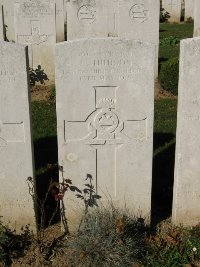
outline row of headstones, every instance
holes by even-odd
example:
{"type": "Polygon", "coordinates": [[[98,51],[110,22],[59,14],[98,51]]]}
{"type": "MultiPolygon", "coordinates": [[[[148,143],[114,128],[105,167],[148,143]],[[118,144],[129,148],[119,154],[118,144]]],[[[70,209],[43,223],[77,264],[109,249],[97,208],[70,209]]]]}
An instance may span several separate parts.
{"type": "MultiPolygon", "coordinates": [[[[3,12],[4,24],[7,25],[6,30],[6,36],[9,41],[14,41],[18,43],[29,45],[29,55],[30,67],[34,69],[39,65],[41,65],[48,77],[50,81],[54,81],[54,49],[55,43],[61,42],[65,40],[64,31],[64,25],[66,26],[67,40],[96,37],[116,37],[132,39],[137,39],[155,44],[157,48],[156,62],[158,62],[159,27],[160,0],[154,0],[153,5],[151,0],[72,0],[0,0],[0,6],[3,6],[3,12]]],[[[2,19],[0,26],[1,32],[0,39],[3,40],[2,25],[2,19]]],[[[157,76],[158,63],[155,68],[155,75],[157,76]]]]}
{"type": "MultiPolygon", "coordinates": [[[[157,48],[155,60],[155,77],[157,77],[158,67],[159,28],[160,0],[151,1],[151,0],[81,0],[66,1],[62,0],[0,0],[0,13],[0,40],[4,40],[5,36],[3,24],[7,25],[6,30],[6,38],[10,41],[14,41],[18,43],[29,45],[29,65],[34,70],[39,64],[46,74],[50,82],[54,82],[55,78],[54,69],[54,47],[56,42],[61,42],[65,40],[64,33],[64,25],[66,25],[67,31],[67,40],[95,37],[116,37],[132,39],[137,39],[155,44],[157,48]]],[[[175,21],[178,16],[180,20],[181,4],[181,0],[163,0],[162,4],[166,11],[170,11],[171,19],[175,21]],[[174,15],[178,11],[178,15],[174,15]]],[[[196,37],[200,34],[199,19],[198,20],[199,0],[196,0],[195,5],[196,15],[194,32],[196,37]]],[[[190,7],[193,11],[193,0],[185,0],[186,11],[190,7]]]]}
{"type": "Polygon", "coordinates": [[[171,17],[167,20],[170,22],[177,22],[177,23],[181,21],[182,10],[185,9],[184,16],[184,20],[186,21],[189,19],[194,19],[194,15],[195,1],[197,0],[161,0],[162,4],[162,8],[164,8],[164,12],[168,12],[170,16],[171,17]]]}
{"type": "Polygon", "coordinates": [[[200,22],[199,15],[200,5],[200,1],[198,0],[162,0],[161,3],[163,9],[164,7],[164,12],[168,12],[170,16],[171,17],[167,20],[170,22],[180,22],[181,18],[182,10],[184,6],[185,11],[184,18],[185,22],[186,21],[189,19],[193,19],[194,21],[194,36],[200,36],[200,22]]]}
{"type": "MultiPolygon", "coordinates": [[[[114,38],[97,38],[72,41],[56,44],[56,93],[57,127],[59,158],[59,165],[63,167],[64,178],[71,178],[74,185],[81,189],[87,172],[92,175],[96,188],[104,203],[109,199],[116,205],[120,207],[125,207],[148,220],[151,208],[152,164],[153,140],[154,95],[154,72],[155,46],[139,41],[114,38]]],[[[0,195],[0,214],[5,222],[19,230],[21,225],[30,224],[32,229],[36,229],[35,225],[33,203],[26,181],[29,176],[35,180],[29,104],[29,90],[27,70],[28,64],[28,52],[25,46],[0,41],[0,182],[1,186],[0,195]]],[[[200,65],[200,38],[181,41],[181,48],[177,140],[173,208],[173,223],[191,225],[199,223],[200,219],[200,183],[199,179],[200,167],[199,161],[200,149],[200,95],[199,91],[200,81],[199,77],[200,65]]],[[[72,193],[67,193],[64,199],[68,221],[74,223],[78,220],[82,210],[81,203],[72,193]]],[[[64,179],[61,174],[60,181],[64,179]]]]}

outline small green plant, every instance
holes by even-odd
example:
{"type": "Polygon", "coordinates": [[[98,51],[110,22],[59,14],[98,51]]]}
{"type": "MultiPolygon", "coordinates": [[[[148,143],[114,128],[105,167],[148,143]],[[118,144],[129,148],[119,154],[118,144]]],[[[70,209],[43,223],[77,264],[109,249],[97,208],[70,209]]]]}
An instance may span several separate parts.
{"type": "Polygon", "coordinates": [[[160,46],[177,46],[179,43],[179,39],[177,37],[173,36],[168,36],[170,37],[161,38],[160,41],[160,46]]]}
{"type": "Polygon", "coordinates": [[[94,206],[98,207],[97,200],[101,198],[101,196],[97,195],[93,184],[92,183],[93,179],[91,174],[87,174],[86,181],[89,181],[89,183],[85,184],[84,183],[85,187],[79,194],[76,194],[77,198],[79,198],[83,200],[85,205],[85,214],[89,213],[88,212],[88,208],[90,207],[94,207],[94,206]]]}
{"type": "Polygon", "coordinates": [[[43,84],[45,85],[45,81],[48,81],[49,80],[47,75],[42,68],[41,65],[37,65],[39,66],[35,69],[31,68],[29,68],[29,74],[30,84],[31,86],[35,86],[37,82],[38,83],[43,84]]]}
{"type": "Polygon", "coordinates": [[[27,225],[25,227],[21,229],[21,234],[16,234],[14,230],[13,232],[8,226],[3,225],[3,224],[0,220],[0,263],[6,264],[3,266],[9,266],[12,262],[12,258],[16,258],[24,255],[26,249],[30,246],[31,242],[31,233],[27,225]]]}
{"type": "Polygon", "coordinates": [[[165,11],[165,9],[161,7],[160,10],[160,23],[167,22],[170,17],[170,16],[169,12],[165,11]]]}
{"type": "Polygon", "coordinates": [[[174,226],[166,222],[157,227],[157,234],[150,236],[147,242],[147,253],[144,259],[144,266],[155,267],[163,267],[161,266],[170,267],[172,266],[177,267],[181,267],[185,265],[191,266],[198,267],[200,263],[200,246],[199,242],[200,238],[200,226],[194,227],[189,229],[179,226],[174,226]]]}
{"type": "Polygon", "coordinates": [[[165,90],[170,92],[174,95],[178,95],[178,88],[179,70],[179,59],[178,57],[174,57],[170,59],[164,64],[162,64],[161,69],[159,74],[159,78],[161,85],[163,88],[165,90]]]}
{"type": "Polygon", "coordinates": [[[56,97],[56,88],[54,84],[51,89],[50,100],[55,101],[56,97]]]}
{"type": "Polygon", "coordinates": [[[194,19],[192,17],[188,17],[186,21],[186,23],[194,23],[194,19]]]}

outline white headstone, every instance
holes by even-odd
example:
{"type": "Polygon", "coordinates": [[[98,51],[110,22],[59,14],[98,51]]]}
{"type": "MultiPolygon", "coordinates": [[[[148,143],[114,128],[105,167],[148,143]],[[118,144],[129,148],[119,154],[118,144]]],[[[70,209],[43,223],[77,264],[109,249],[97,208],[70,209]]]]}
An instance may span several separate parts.
{"type": "Polygon", "coordinates": [[[159,36],[159,27],[160,5],[160,0],[150,0],[79,0],[73,0],[66,2],[67,6],[67,39],[69,40],[82,38],[99,37],[116,37],[132,39],[137,39],[155,44],[157,48],[155,63],[155,74],[157,77],[158,67],[158,58],[159,36]]]}
{"type": "Polygon", "coordinates": [[[43,4],[45,1],[50,4],[55,4],[56,6],[56,42],[61,42],[65,40],[64,35],[64,0],[40,0],[43,4]]]}
{"type": "Polygon", "coordinates": [[[0,5],[0,41],[4,41],[5,38],[4,33],[4,28],[3,13],[3,6],[0,5]]]}
{"type": "Polygon", "coordinates": [[[168,12],[170,15],[170,17],[168,21],[171,22],[180,22],[181,14],[182,5],[181,0],[162,0],[162,6],[166,12],[168,12]]]}
{"type": "Polygon", "coordinates": [[[193,20],[194,16],[194,0],[185,0],[185,20],[186,22],[188,18],[192,18],[193,20]]]}
{"type": "Polygon", "coordinates": [[[14,19],[14,4],[15,0],[0,0],[0,5],[3,5],[4,13],[4,22],[6,26],[6,36],[9,41],[15,41],[15,36],[14,19]]]}
{"type": "MultiPolygon", "coordinates": [[[[154,100],[154,72],[155,46],[138,41],[113,38],[97,39],[84,39],[56,45],[56,62],[57,116],[59,159],[59,164],[63,167],[64,173],[75,185],[83,189],[84,179],[87,173],[92,175],[99,194],[105,199],[111,197],[113,201],[122,207],[126,206],[145,217],[150,215],[151,205],[152,151],[154,100]]],[[[70,221],[75,221],[80,211],[80,202],[74,198],[72,202],[67,198],[68,192],[65,201],[69,215],[70,221]]]]}
{"type": "Polygon", "coordinates": [[[30,224],[30,228],[34,230],[36,229],[35,217],[32,198],[29,193],[28,186],[26,181],[28,177],[32,177],[34,180],[33,164],[32,141],[30,123],[29,96],[29,82],[27,77],[28,62],[27,47],[6,42],[0,42],[0,127],[0,182],[1,186],[0,195],[0,215],[3,216],[2,221],[19,231],[21,227],[30,224]]]}
{"type": "Polygon", "coordinates": [[[199,74],[200,68],[200,37],[192,39],[188,39],[181,41],[179,87],[178,112],[177,130],[176,139],[176,152],[175,169],[174,186],[173,209],[173,222],[177,224],[192,225],[198,224],[200,220],[200,181],[199,177],[200,169],[200,134],[199,136],[200,128],[200,90],[199,92],[200,82],[199,74]]]}
{"type": "MultiPolygon", "coordinates": [[[[14,11],[14,4],[17,3],[23,2],[25,0],[0,0],[0,5],[3,5],[4,7],[4,15],[5,23],[7,26],[7,33],[6,31],[7,39],[10,41],[15,41],[15,30],[14,11]]],[[[45,2],[49,4],[49,3],[56,4],[56,32],[57,42],[65,41],[64,40],[64,5],[63,0],[39,0],[41,3],[45,3],[45,2]]],[[[30,0],[29,1],[30,3],[38,0],[30,0]]]]}
{"type": "Polygon", "coordinates": [[[108,37],[108,11],[106,7],[108,5],[106,4],[107,0],[78,0],[72,1],[72,0],[66,3],[67,7],[67,39],[69,40],[82,38],[97,37],[108,37]]]}
{"type": "Polygon", "coordinates": [[[15,37],[16,42],[29,45],[29,58],[30,66],[35,69],[40,64],[42,68],[47,75],[50,81],[54,81],[54,46],[56,42],[55,14],[55,4],[42,3],[42,1],[23,1],[23,2],[15,4],[15,15],[16,39],[15,37]]]}
{"type": "Polygon", "coordinates": [[[119,16],[118,31],[118,35],[120,38],[137,39],[155,44],[156,46],[155,69],[155,75],[157,78],[158,70],[158,62],[159,40],[159,28],[160,6],[160,0],[119,0],[119,16]]]}
{"type": "Polygon", "coordinates": [[[199,14],[200,6],[200,1],[198,0],[194,0],[194,37],[200,36],[200,18],[199,14]]]}

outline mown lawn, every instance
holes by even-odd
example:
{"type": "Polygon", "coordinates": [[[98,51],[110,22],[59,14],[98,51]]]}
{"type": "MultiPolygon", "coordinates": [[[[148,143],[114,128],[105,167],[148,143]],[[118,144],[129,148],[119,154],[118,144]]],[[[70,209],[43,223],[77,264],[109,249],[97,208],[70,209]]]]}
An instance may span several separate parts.
{"type": "Polygon", "coordinates": [[[170,58],[174,57],[179,56],[179,51],[180,45],[179,47],[180,40],[187,38],[192,38],[193,34],[193,23],[173,24],[165,23],[161,23],[160,26],[160,39],[159,56],[159,60],[160,64],[165,64],[170,58]],[[174,44],[173,41],[177,40],[177,44],[174,44]],[[169,44],[169,40],[171,40],[171,44],[169,44]]]}

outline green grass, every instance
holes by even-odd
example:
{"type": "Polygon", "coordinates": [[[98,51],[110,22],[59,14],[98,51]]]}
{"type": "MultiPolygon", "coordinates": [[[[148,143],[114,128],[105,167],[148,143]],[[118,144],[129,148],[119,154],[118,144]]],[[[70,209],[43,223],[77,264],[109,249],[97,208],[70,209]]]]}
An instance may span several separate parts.
{"type": "Polygon", "coordinates": [[[32,102],[31,106],[32,110],[32,120],[33,134],[33,138],[35,141],[39,139],[44,138],[55,136],[57,135],[56,130],[56,111],[55,102],[32,102]]]}
{"type": "Polygon", "coordinates": [[[178,44],[176,45],[172,45],[160,46],[159,50],[159,54],[160,64],[164,64],[167,60],[173,57],[179,56],[179,41],[186,38],[192,38],[193,34],[193,23],[173,24],[166,23],[162,23],[161,25],[160,23],[160,42],[163,42],[164,39],[172,37],[175,38],[177,38],[178,42],[178,44]]]}

